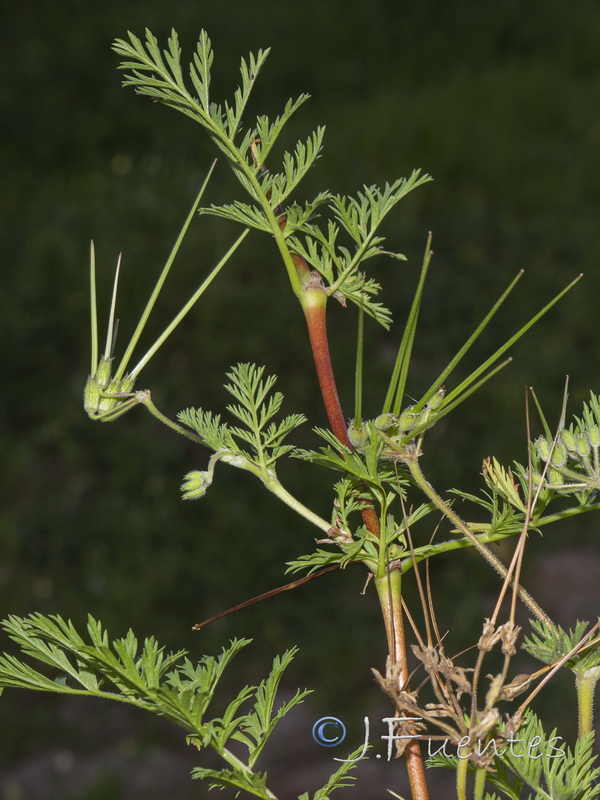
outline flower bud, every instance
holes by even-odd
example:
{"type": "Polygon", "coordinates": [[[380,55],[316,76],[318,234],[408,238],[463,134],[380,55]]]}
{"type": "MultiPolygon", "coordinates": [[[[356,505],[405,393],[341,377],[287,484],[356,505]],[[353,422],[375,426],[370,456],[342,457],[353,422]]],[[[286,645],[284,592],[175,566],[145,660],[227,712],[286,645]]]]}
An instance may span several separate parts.
{"type": "Polygon", "coordinates": [[[424,424],[431,418],[432,412],[430,408],[427,405],[416,417],[415,421],[412,427],[416,427],[424,424]]]}
{"type": "Polygon", "coordinates": [[[349,440],[353,447],[362,452],[369,442],[369,437],[367,425],[363,422],[360,427],[357,427],[355,420],[351,420],[350,424],[347,430],[349,440]]]}
{"type": "Polygon", "coordinates": [[[560,434],[560,439],[562,442],[570,452],[574,453],[577,449],[576,440],[574,436],[569,430],[563,429],[560,434]]]}
{"type": "Polygon", "coordinates": [[[560,467],[565,465],[567,461],[567,450],[563,443],[557,440],[554,448],[552,452],[551,460],[551,464],[556,467],[560,467]]]}
{"type": "Polygon", "coordinates": [[[564,484],[564,478],[557,470],[550,468],[547,473],[547,479],[549,484],[553,487],[562,487],[564,484]]]}
{"type": "Polygon", "coordinates": [[[577,451],[578,455],[584,458],[590,455],[591,449],[590,442],[586,433],[579,433],[576,438],[577,442],[577,451]]]}
{"type": "Polygon", "coordinates": [[[209,486],[212,484],[213,476],[211,471],[200,471],[196,470],[185,474],[184,481],[181,486],[182,495],[182,499],[187,500],[193,500],[202,498],[205,494],[209,486]]]}
{"type": "Polygon", "coordinates": [[[97,384],[100,389],[105,389],[108,385],[111,377],[112,367],[112,358],[103,357],[98,364],[94,378],[95,377],[97,384]]]}
{"type": "Polygon", "coordinates": [[[418,414],[414,412],[414,406],[411,405],[404,410],[401,414],[398,420],[398,424],[399,430],[404,431],[410,431],[417,423],[418,418],[418,414]]]}
{"type": "Polygon", "coordinates": [[[97,414],[97,413],[101,398],[101,390],[98,386],[95,376],[89,376],[86,382],[84,390],[84,409],[88,415],[92,416],[97,414]]]}
{"type": "Polygon", "coordinates": [[[547,462],[550,456],[550,451],[551,447],[545,437],[541,436],[536,439],[534,444],[538,454],[542,461],[547,462]]]}
{"type": "Polygon", "coordinates": [[[120,391],[120,380],[112,379],[102,394],[102,397],[97,410],[101,413],[110,410],[115,407],[118,401],[114,396],[120,391]]]}
{"type": "Polygon", "coordinates": [[[374,421],[375,428],[382,431],[387,433],[397,426],[398,422],[398,419],[396,415],[389,413],[385,413],[378,416],[374,421]]]}
{"type": "Polygon", "coordinates": [[[428,401],[426,405],[430,410],[436,410],[441,404],[444,398],[445,394],[445,388],[441,387],[428,401]]]}
{"type": "Polygon", "coordinates": [[[596,425],[592,425],[588,430],[588,434],[591,446],[596,449],[596,448],[600,447],[600,427],[596,425]]]}
{"type": "Polygon", "coordinates": [[[127,394],[131,393],[135,384],[136,377],[128,374],[121,379],[119,392],[127,394]]]}

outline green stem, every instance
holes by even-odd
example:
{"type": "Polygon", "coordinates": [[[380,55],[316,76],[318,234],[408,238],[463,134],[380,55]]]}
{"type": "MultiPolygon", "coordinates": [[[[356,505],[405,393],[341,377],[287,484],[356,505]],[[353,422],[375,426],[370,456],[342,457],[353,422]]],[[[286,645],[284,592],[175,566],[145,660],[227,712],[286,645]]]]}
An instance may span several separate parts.
{"type": "MultiPolygon", "coordinates": [[[[212,744],[213,749],[231,766],[249,775],[254,776],[255,774],[251,768],[229,750],[225,747],[221,748],[212,744]]],[[[265,786],[265,793],[269,800],[277,800],[277,796],[274,794],[265,786]]]]}
{"type": "Polygon", "coordinates": [[[457,800],[467,800],[467,786],[466,788],[469,758],[458,758],[457,761],[456,773],[457,789],[457,800]]]}
{"type": "Polygon", "coordinates": [[[155,418],[179,434],[187,438],[196,443],[206,445],[205,441],[191,431],[180,425],[167,417],[161,412],[157,408],[151,399],[150,392],[147,390],[143,392],[137,392],[135,396],[139,396],[138,402],[141,402],[155,418]]]}
{"type": "Polygon", "coordinates": [[[581,738],[584,734],[593,730],[594,702],[594,695],[597,681],[600,679],[600,667],[598,666],[585,670],[575,672],[578,709],[578,737],[581,738]]]}
{"type": "Polygon", "coordinates": [[[483,800],[486,780],[487,775],[485,768],[478,768],[476,772],[475,780],[474,795],[474,800],[483,800]]]}
{"type": "MultiPolygon", "coordinates": [[[[410,557],[402,559],[401,570],[403,574],[413,568],[415,564],[438,555],[460,549],[471,547],[472,543],[469,539],[461,538],[415,548],[410,557]]],[[[590,511],[600,510],[600,502],[586,507],[578,506],[546,516],[534,521],[535,528],[540,527],[556,521],[569,518],[590,511]]],[[[499,531],[494,533],[484,532],[477,535],[480,542],[487,544],[499,541],[517,535],[521,532],[522,526],[518,530],[507,532],[499,531]]],[[[472,531],[476,531],[479,524],[481,528],[490,529],[489,525],[484,526],[479,523],[466,523],[472,531]]]]}
{"type": "Polygon", "coordinates": [[[267,489],[270,491],[293,510],[325,533],[329,533],[332,524],[312,511],[286,490],[276,477],[270,476],[266,477],[262,476],[263,481],[267,489]]]}
{"type": "MultiPolygon", "coordinates": [[[[389,657],[392,665],[400,664],[399,683],[398,690],[408,689],[409,674],[404,627],[401,593],[401,574],[397,571],[392,571],[374,579],[384,621],[388,646],[389,657]]],[[[422,756],[418,740],[414,739],[408,743],[404,753],[411,790],[412,800],[429,800],[429,796],[422,756]]],[[[403,713],[397,709],[398,713],[403,713]]]]}
{"type": "MultiPolygon", "coordinates": [[[[448,504],[444,502],[424,476],[417,459],[408,459],[406,463],[416,484],[430,500],[467,538],[485,560],[506,580],[508,575],[506,567],[502,563],[483,543],[478,537],[448,504]]],[[[520,585],[518,588],[519,596],[536,617],[547,624],[551,621],[537,603],[520,585]]],[[[514,583],[511,578],[511,585],[514,583]]]]}
{"type": "Polygon", "coordinates": [[[425,393],[417,408],[419,408],[443,385],[445,380],[454,370],[489,324],[496,313],[500,308],[524,273],[521,270],[493,306],[465,343],[451,360],[447,366],[433,384],[425,393]]]}
{"type": "MultiPolygon", "coordinates": [[[[468,386],[469,386],[494,363],[518,340],[543,316],[581,279],[582,274],[580,274],[548,303],[499,348],[482,364],[476,369],[460,384],[446,396],[445,403],[449,403],[454,399],[465,392],[468,386]]],[[[501,302],[514,285],[516,279],[502,297],[499,302],[501,302]]],[[[497,305],[491,311],[495,312],[497,305]]],[[[486,316],[485,325],[489,319],[486,316]]]]}

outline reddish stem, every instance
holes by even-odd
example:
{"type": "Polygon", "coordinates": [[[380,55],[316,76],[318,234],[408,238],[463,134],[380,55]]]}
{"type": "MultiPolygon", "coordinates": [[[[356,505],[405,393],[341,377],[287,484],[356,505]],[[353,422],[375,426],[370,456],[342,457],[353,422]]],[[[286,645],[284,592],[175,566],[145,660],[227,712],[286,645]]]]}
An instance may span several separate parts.
{"type": "MultiPolygon", "coordinates": [[[[328,342],[326,322],[326,308],[327,296],[320,287],[306,289],[302,300],[302,304],[306,319],[311,347],[318,379],[331,430],[339,441],[348,448],[353,449],[348,437],[347,425],[340,402],[332,366],[328,342]]],[[[369,530],[379,538],[380,532],[380,523],[374,508],[365,508],[362,512],[363,521],[369,530]]]]}
{"type": "MultiPolygon", "coordinates": [[[[340,402],[332,366],[327,335],[326,316],[327,296],[318,277],[313,277],[305,261],[296,254],[292,254],[297,269],[304,286],[301,302],[305,315],[313,357],[324,404],[331,429],[339,442],[352,450],[347,431],[347,425],[340,402]]],[[[408,684],[408,667],[402,610],[400,602],[400,586],[395,587],[397,591],[391,591],[391,583],[387,583],[389,594],[381,599],[388,641],[389,651],[393,661],[402,663],[402,685],[408,684]]],[[[411,740],[404,752],[413,800],[425,800],[429,798],[422,755],[418,741],[411,740]]],[[[375,508],[369,507],[362,510],[363,521],[370,532],[380,537],[380,524],[375,508]]],[[[388,574],[388,581],[401,580],[399,575],[393,577],[388,574]]]]}
{"type": "Polygon", "coordinates": [[[322,290],[317,288],[306,291],[303,300],[303,309],[305,314],[313,357],[324,404],[332,432],[341,443],[347,447],[352,448],[347,432],[347,424],[343,414],[331,363],[326,326],[326,307],[327,297],[322,290]]]}

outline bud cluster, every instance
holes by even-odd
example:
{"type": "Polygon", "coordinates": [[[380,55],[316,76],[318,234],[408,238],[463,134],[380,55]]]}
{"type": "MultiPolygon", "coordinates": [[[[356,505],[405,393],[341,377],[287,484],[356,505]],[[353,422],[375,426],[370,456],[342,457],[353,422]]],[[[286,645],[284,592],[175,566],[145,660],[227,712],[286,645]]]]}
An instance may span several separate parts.
{"type": "Polygon", "coordinates": [[[600,488],[600,427],[594,423],[588,427],[576,426],[569,429],[563,428],[554,441],[542,435],[534,442],[535,451],[540,460],[548,465],[544,478],[537,471],[532,475],[535,485],[543,484],[545,488],[561,492],[582,491],[600,488]]]}
{"type": "Polygon", "coordinates": [[[381,460],[396,460],[400,454],[406,450],[411,432],[419,428],[423,433],[423,426],[431,427],[435,421],[435,412],[440,406],[446,393],[442,386],[429,400],[422,409],[417,411],[415,405],[411,405],[404,409],[399,415],[391,413],[383,413],[370,422],[351,420],[348,430],[348,436],[353,448],[362,454],[369,444],[373,441],[379,444],[382,438],[388,445],[397,446],[397,449],[384,448],[380,455],[381,460]]]}
{"type": "Polygon", "coordinates": [[[114,418],[112,414],[118,407],[132,392],[136,380],[132,375],[126,375],[120,379],[112,378],[112,358],[102,357],[99,362],[95,373],[89,376],[86,382],[84,390],[84,409],[91,419],[102,419],[108,421],[114,418]]]}
{"type": "Polygon", "coordinates": [[[181,487],[182,495],[182,499],[187,500],[199,499],[203,497],[212,483],[213,477],[213,470],[210,469],[206,471],[195,470],[188,473],[184,476],[184,480],[181,487]]]}

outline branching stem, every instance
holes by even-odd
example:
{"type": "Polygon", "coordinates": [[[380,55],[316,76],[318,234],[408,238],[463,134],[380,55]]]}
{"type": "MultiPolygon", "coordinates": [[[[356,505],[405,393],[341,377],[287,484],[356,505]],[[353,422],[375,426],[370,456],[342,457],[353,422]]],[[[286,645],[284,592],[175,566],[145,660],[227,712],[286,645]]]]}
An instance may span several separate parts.
{"type": "MultiPolygon", "coordinates": [[[[417,459],[411,459],[406,462],[415,482],[430,500],[467,538],[484,559],[506,580],[508,573],[504,565],[485,545],[469,527],[449,505],[443,501],[431,484],[427,481],[421,469],[417,459]]],[[[518,589],[520,598],[535,616],[547,625],[548,617],[537,603],[520,585],[518,589]]]]}

